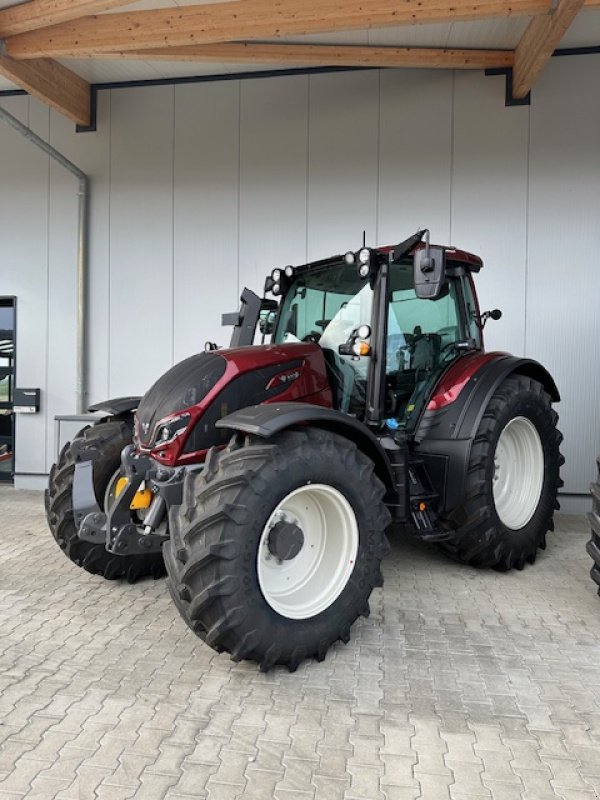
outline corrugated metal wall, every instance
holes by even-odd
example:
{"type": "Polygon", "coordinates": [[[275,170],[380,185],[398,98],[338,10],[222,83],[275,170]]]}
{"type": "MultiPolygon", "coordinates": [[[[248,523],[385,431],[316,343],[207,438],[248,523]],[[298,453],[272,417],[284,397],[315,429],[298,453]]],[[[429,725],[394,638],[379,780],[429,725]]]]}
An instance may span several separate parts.
{"type": "MultiPolygon", "coordinates": [[[[170,364],[201,348],[206,338],[225,343],[229,334],[219,327],[220,312],[234,309],[243,284],[258,290],[272,266],[300,262],[358,246],[364,228],[369,244],[394,242],[421,226],[431,227],[433,239],[479,252],[487,263],[478,282],[483,307],[502,307],[504,319],[487,327],[487,345],[540,359],[552,371],[562,392],[561,424],[566,436],[565,491],[585,494],[600,440],[600,372],[598,368],[600,273],[597,263],[600,246],[600,96],[597,90],[600,55],[554,59],[535,90],[531,107],[504,108],[504,79],[476,73],[368,71],[104,91],[99,94],[98,133],[75,134],[71,124],[27,98],[3,98],[1,102],[92,176],[91,401],[114,395],[141,392],[170,364]]],[[[74,411],[76,198],[74,181],[5,125],[0,128],[0,294],[18,295],[18,383],[44,389],[44,413],[18,421],[17,471],[24,474],[46,473],[54,457],[54,414],[74,411]]]]}

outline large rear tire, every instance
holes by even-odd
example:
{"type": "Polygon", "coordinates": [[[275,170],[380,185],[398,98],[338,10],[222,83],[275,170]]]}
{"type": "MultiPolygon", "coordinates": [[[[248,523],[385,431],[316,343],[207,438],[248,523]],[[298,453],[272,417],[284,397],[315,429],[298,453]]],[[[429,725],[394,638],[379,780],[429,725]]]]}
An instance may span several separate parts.
{"type": "Polygon", "coordinates": [[[438,545],[442,550],[456,560],[473,566],[490,567],[503,571],[513,568],[522,569],[526,563],[534,564],[538,548],[545,549],[546,532],[554,529],[553,514],[558,507],[557,492],[562,483],[558,472],[564,460],[559,451],[562,436],[556,427],[558,416],[551,406],[551,398],[540,383],[525,376],[513,375],[505,380],[496,391],[489,402],[472,445],[466,480],[465,503],[445,521],[456,532],[453,538],[438,545]]]}
{"type": "Polygon", "coordinates": [[[591,538],[587,545],[587,551],[594,563],[591,569],[590,575],[598,586],[598,593],[600,596],[600,456],[597,463],[598,465],[598,477],[595,483],[591,484],[590,489],[592,497],[592,511],[589,515],[589,519],[591,524],[591,538]]]}
{"type": "Polygon", "coordinates": [[[161,554],[122,557],[107,552],[103,544],[94,544],[79,539],[73,514],[72,493],[75,459],[73,445],[77,443],[79,453],[90,455],[93,463],[93,481],[96,500],[103,511],[106,489],[120,466],[120,456],[122,449],[132,441],[132,422],[121,420],[108,420],[82,430],[72,442],[68,442],[61,451],[58,462],[51,469],[45,500],[47,519],[53,537],[70,560],[92,574],[98,574],[109,580],[125,577],[131,582],[145,576],[159,577],[164,574],[164,563],[161,554]]]}
{"type": "Polygon", "coordinates": [[[258,662],[263,672],[278,664],[295,670],[304,659],[314,657],[321,661],[335,640],[349,641],[351,626],[358,616],[369,614],[369,598],[374,587],[382,585],[380,562],[388,547],[384,531],[391,517],[383,502],[384,486],[374,473],[374,464],[345,437],[314,429],[285,432],[268,440],[235,435],[224,452],[210,452],[203,471],[186,476],[182,505],[171,510],[169,522],[172,539],[164,547],[169,589],[184,620],[199,637],[218,652],[227,651],[235,661],[246,659],[258,662]]]}

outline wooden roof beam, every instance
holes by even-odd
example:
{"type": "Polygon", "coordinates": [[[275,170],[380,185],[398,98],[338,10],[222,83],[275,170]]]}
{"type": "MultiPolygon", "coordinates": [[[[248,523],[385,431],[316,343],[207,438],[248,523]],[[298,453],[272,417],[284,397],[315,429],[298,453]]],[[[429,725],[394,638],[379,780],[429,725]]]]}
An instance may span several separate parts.
{"type": "Polygon", "coordinates": [[[40,59],[24,61],[18,61],[6,55],[0,55],[0,74],[30,94],[76,123],[85,126],[90,125],[91,93],[89,84],[69,69],[50,59],[40,59]]]}
{"type": "Polygon", "coordinates": [[[558,0],[556,7],[548,14],[533,18],[524,33],[515,51],[515,61],[513,69],[512,92],[514,98],[521,99],[526,97],[544,69],[557,46],[577,14],[584,5],[584,0],[558,0]]]}
{"type": "Polygon", "coordinates": [[[0,39],[13,35],[64,22],[130,3],[134,0],[31,0],[0,10],[0,39]]]}
{"type": "Polygon", "coordinates": [[[109,56],[130,59],[159,60],[194,62],[215,62],[249,64],[289,64],[309,66],[386,67],[476,69],[512,67],[514,58],[514,51],[476,49],[356,46],[256,43],[223,43],[218,44],[129,51],[109,56]]]}
{"type": "Polygon", "coordinates": [[[10,37],[6,41],[7,53],[17,58],[62,57],[79,57],[144,49],[266,39],[277,37],[379,27],[513,16],[543,14],[549,11],[552,0],[469,0],[373,0],[316,0],[238,0],[193,6],[97,15],[10,37]]]}

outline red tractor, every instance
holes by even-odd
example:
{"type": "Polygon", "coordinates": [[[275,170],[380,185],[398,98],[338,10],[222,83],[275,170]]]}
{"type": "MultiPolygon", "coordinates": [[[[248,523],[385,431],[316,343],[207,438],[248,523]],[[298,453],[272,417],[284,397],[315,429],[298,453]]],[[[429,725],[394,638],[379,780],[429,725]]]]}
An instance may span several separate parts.
{"type": "Polygon", "coordinates": [[[55,538],[70,559],[89,571],[110,578],[161,574],[166,564],[170,592],[181,615],[194,632],[215,650],[258,662],[264,671],[279,663],[293,671],[304,658],[322,659],[335,640],[347,641],[356,617],[368,614],[370,593],[383,582],[379,565],[388,548],[385,531],[395,521],[464,564],[507,570],[533,562],[553,524],[562,458],[554,404],[560,397],[552,377],[538,362],[500,352],[485,353],[482,332],[485,321],[501,312],[479,312],[472,276],[482,268],[481,258],[453,248],[430,246],[427,231],[421,231],[395,247],[367,248],[300,266],[275,269],[266,280],[264,298],[244,289],[240,312],[223,318],[234,327],[230,349],[213,345],[169,369],[142,398],[122,398],[92,408],[110,414],[66,446],[51,473],[47,499],[48,522],[55,538]]]}

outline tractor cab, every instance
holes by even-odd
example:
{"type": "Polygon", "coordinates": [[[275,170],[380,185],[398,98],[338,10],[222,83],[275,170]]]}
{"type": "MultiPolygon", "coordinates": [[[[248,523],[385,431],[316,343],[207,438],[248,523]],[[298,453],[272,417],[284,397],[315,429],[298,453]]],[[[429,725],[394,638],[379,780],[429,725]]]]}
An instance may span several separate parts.
{"type": "Polygon", "coordinates": [[[335,408],[373,426],[412,431],[435,385],[446,370],[462,353],[482,349],[481,323],[470,274],[482,267],[481,259],[463,252],[420,243],[421,233],[397,247],[368,248],[298,267],[277,268],[266,278],[265,291],[281,300],[277,307],[271,299],[262,300],[259,326],[263,342],[268,335],[275,344],[317,343],[323,351],[335,408]]]}

